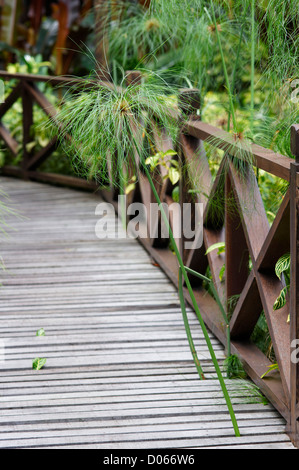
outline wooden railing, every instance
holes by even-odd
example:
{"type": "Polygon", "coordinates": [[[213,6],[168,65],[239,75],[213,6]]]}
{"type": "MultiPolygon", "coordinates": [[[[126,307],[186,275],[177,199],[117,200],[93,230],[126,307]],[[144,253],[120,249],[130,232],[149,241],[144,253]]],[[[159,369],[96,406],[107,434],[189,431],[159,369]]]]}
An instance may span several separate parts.
{"type": "MultiPolygon", "coordinates": [[[[201,202],[204,206],[204,245],[199,249],[184,250],[181,243],[181,249],[186,266],[204,274],[208,266],[221,299],[226,303],[231,296],[239,296],[230,321],[232,352],[240,357],[247,373],[287,421],[287,430],[295,444],[299,447],[299,365],[291,361],[291,354],[296,357],[295,340],[299,339],[299,232],[299,126],[293,125],[291,147],[295,160],[255,145],[247,144],[247,152],[252,156],[252,164],[244,165],[242,177],[236,169],[233,159],[240,158],[240,141],[233,136],[201,121],[198,112],[200,105],[195,91],[183,90],[179,100],[182,114],[187,115],[187,119],[181,119],[180,145],[178,150],[184,171],[180,180],[180,204],[201,202]],[[288,182],[289,186],[272,226],[269,225],[253,167],[259,168],[288,182]],[[271,362],[250,339],[258,319],[264,310],[280,372],[261,379],[271,362]],[[287,252],[291,252],[291,285],[289,298],[285,307],[277,311],[272,310],[274,303],[284,286],[275,273],[275,265],[278,259],[287,252]],[[223,150],[224,156],[216,178],[212,177],[203,142],[223,150]],[[225,255],[212,250],[206,257],[206,251],[214,244],[225,240],[225,255]],[[215,196],[220,204],[220,217],[213,217],[212,209],[215,196]],[[225,282],[220,281],[219,274],[225,262],[225,282]],[[230,207],[231,201],[237,210],[232,211],[230,207]],[[249,260],[253,266],[249,271],[249,260]]],[[[35,85],[36,81],[68,86],[82,81],[59,77],[52,78],[38,76],[16,75],[0,72],[0,79],[7,80],[15,79],[17,83],[11,94],[0,107],[0,120],[17,99],[21,97],[23,104],[23,159],[21,167],[3,167],[2,174],[94,190],[99,187],[95,184],[78,178],[41,172],[37,169],[53,152],[58,142],[56,137],[43,149],[34,155],[27,152],[26,146],[31,140],[30,130],[33,120],[33,103],[37,103],[49,117],[54,117],[56,111],[35,85]]],[[[196,298],[205,322],[209,328],[222,343],[226,345],[226,330],[221,312],[216,302],[196,279],[192,279],[196,298]]],[[[175,257],[163,239],[140,239],[146,249],[176,285],[178,281],[178,267],[175,257]]],[[[128,202],[143,202],[147,208],[153,199],[149,183],[141,173],[135,188],[128,197],[128,202]]],[[[164,128],[162,135],[158,133],[154,136],[156,149],[166,151],[174,145],[164,128]]],[[[161,199],[168,204],[172,204],[172,186],[168,180],[162,181],[157,186],[161,199]]],[[[10,151],[16,155],[18,144],[1,122],[0,135],[10,151]]],[[[112,204],[117,205],[117,191],[102,191],[103,196],[112,204]]],[[[129,74],[128,80],[137,79],[129,74]]],[[[191,303],[186,290],[186,299],[191,303]]]]}

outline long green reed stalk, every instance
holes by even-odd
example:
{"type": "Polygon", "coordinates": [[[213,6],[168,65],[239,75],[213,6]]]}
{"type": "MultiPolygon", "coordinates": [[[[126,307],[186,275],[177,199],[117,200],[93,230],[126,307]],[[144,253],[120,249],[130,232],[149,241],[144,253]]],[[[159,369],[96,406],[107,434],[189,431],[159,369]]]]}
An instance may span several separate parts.
{"type": "Polygon", "coordinates": [[[205,378],[204,373],[199,360],[198,357],[194,343],[190,327],[186,310],[186,306],[185,301],[183,289],[183,280],[182,271],[180,267],[179,269],[179,294],[181,310],[182,312],[185,329],[187,336],[192,356],[198,372],[199,377],[203,380],[205,380],[205,378]]]}
{"type": "Polygon", "coordinates": [[[231,345],[230,326],[228,317],[226,313],[214,284],[212,280],[201,274],[187,267],[186,268],[187,273],[191,274],[196,277],[208,283],[211,289],[213,295],[221,312],[224,321],[226,326],[227,346],[227,354],[229,358],[231,355],[231,345]]]}
{"type": "MultiPolygon", "coordinates": [[[[231,91],[232,89],[232,94],[234,97],[234,103],[235,101],[235,92],[236,82],[237,72],[239,64],[239,61],[241,53],[243,40],[247,14],[247,9],[245,6],[244,11],[244,15],[242,21],[242,25],[240,33],[235,62],[233,71],[232,80],[231,91]]],[[[229,110],[228,117],[228,123],[227,130],[229,133],[231,126],[231,110],[229,110]]]]}
{"type": "Polygon", "coordinates": [[[240,437],[240,432],[230,397],[223,377],[216,356],[207,330],[197,303],[185,266],[182,259],[170,226],[168,218],[165,212],[147,166],[144,162],[143,167],[155,198],[160,208],[162,217],[168,231],[171,243],[178,261],[180,270],[186,284],[192,303],[194,309],[198,319],[205,338],[206,343],[221,387],[230,415],[236,437],[240,437]]]}
{"type": "Polygon", "coordinates": [[[237,132],[238,129],[236,117],[234,104],[234,100],[230,81],[226,64],[223,47],[222,48],[222,43],[218,26],[213,0],[210,0],[211,11],[212,13],[212,17],[214,24],[216,35],[222,62],[224,76],[227,90],[229,99],[229,104],[231,117],[232,117],[234,132],[237,132]]]}
{"type": "Polygon", "coordinates": [[[255,0],[251,0],[251,94],[250,117],[250,125],[251,137],[253,136],[254,126],[254,118],[255,98],[255,57],[256,47],[255,43],[256,39],[255,14],[255,0]]]}

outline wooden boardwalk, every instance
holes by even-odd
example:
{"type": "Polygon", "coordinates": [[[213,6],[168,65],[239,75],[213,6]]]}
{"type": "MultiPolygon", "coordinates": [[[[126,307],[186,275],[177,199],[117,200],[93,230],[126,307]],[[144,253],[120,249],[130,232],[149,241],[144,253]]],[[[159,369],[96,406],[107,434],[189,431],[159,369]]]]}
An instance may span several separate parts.
{"type": "MultiPolygon", "coordinates": [[[[0,289],[0,338],[5,347],[5,359],[0,365],[0,448],[91,448],[95,449],[186,448],[293,448],[285,432],[285,423],[271,405],[256,404],[241,396],[235,384],[231,385],[242,437],[235,439],[229,418],[202,335],[194,314],[188,311],[196,343],[208,380],[199,382],[192,360],[183,326],[176,290],[159,268],[155,267],[142,247],[134,240],[98,240],[95,235],[96,216],[95,209],[100,200],[99,196],[71,190],[5,178],[1,178],[0,185],[24,218],[11,218],[10,238],[2,239],[0,252],[8,270],[0,275],[4,286],[0,289]],[[46,368],[38,372],[32,370],[32,360],[37,357],[47,358],[46,368]],[[45,328],[46,337],[35,337],[40,328],[45,328]]],[[[214,338],[213,343],[220,362],[224,357],[222,345],[214,338]]]]}

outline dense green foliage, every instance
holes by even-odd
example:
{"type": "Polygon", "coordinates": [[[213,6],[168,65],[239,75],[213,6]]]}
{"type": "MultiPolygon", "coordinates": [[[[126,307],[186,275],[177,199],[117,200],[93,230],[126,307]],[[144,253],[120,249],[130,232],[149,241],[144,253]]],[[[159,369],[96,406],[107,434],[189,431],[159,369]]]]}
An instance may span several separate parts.
{"type": "Polygon", "coordinates": [[[246,0],[241,2],[192,0],[152,0],[150,10],[137,5],[119,9],[119,15],[108,28],[110,35],[110,53],[111,64],[116,63],[124,69],[133,69],[141,64],[156,71],[167,70],[173,72],[172,77],[180,86],[194,86],[200,88],[203,104],[203,117],[210,115],[211,97],[219,110],[212,120],[227,128],[228,90],[217,36],[220,37],[226,67],[234,100],[238,130],[266,147],[291,156],[289,144],[289,133],[290,125],[299,120],[298,105],[291,101],[291,81],[298,77],[299,51],[298,29],[299,25],[298,3],[294,0],[287,2],[270,0],[261,2],[246,0]],[[251,81],[253,77],[254,89],[254,110],[252,135],[249,135],[251,115],[251,81]],[[253,25],[251,9],[253,3],[255,7],[253,25]],[[252,64],[254,64],[254,76],[252,77],[252,64]],[[215,11],[216,25],[213,16],[215,11]]]}
{"type": "MultiPolygon", "coordinates": [[[[0,144],[0,167],[6,164],[17,165],[22,161],[23,155],[22,139],[23,127],[23,111],[21,97],[8,111],[3,118],[2,122],[10,131],[12,136],[20,143],[17,156],[14,156],[0,144]]],[[[48,144],[51,138],[48,127],[48,119],[44,112],[38,105],[34,105],[33,114],[32,142],[28,143],[27,150],[30,152],[36,153],[48,144]]],[[[8,72],[13,73],[28,73],[46,75],[51,71],[51,63],[43,61],[40,55],[33,57],[20,54],[18,63],[8,65],[8,72]]],[[[42,165],[41,170],[52,173],[75,174],[74,170],[69,161],[65,156],[60,148],[56,150],[50,158],[42,165]]],[[[55,90],[46,83],[41,83],[37,86],[45,95],[48,101],[54,106],[58,106],[59,102],[59,90],[55,90]]],[[[5,87],[6,97],[10,94],[16,84],[16,80],[7,81],[5,87]]]]}

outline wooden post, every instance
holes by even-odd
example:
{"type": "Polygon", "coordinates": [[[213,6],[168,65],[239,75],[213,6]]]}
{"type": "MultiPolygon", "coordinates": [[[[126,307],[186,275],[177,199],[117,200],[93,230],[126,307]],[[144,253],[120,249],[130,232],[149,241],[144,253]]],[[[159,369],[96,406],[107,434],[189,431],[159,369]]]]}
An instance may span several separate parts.
{"type": "Polygon", "coordinates": [[[296,163],[299,163],[299,124],[295,124],[297,125],[293,125],[291,129],[291,150],[296,159],[296,163]]]}
{"type": "Polygon", "coordinates": [[[296,163],[291,163],[290,200],[291,207],[290,222],[291,226],[290,228],[291,238],[290,242],[291,260],[291,284],[290,289],[291,341],[291,387],[290,410],[290,421],[288,424],[288,430],[291,438],[294,444],[299,447],[299,367],[299,354],[295,352],[299,347],[297,343],[299,339],[299,187],[298,183],[299,171],[299,125],[293,125],[291,131],[291,149],[296,159],[296,163]]]}
{"type": "MultiPolygon", "coordinates": [[[[199,89],[181,89],[179,92],[178,101],[180,110],[182,114],[181,119],[182,125],[185,120],[200,120],[201,98],[199,89]]],[[[179,148],[179,154],[181,170],[181,176],[179,184],[180,203],[181,209],[181,224],[182,232],[180,240],[180,253],[185,263],[186,259],[184,252],[184,245],[183,222],[183,215],[184,203],[191,202],[188,199],[186,175],[184,170],[185,162],[183,153],[179,148]]],[[[179,138],[179,142],[182,140],[179,138]]]]}
{"type": "Polygon", "coordinates": [[[200,91],[197,89],[180,89],[178,99],[179,103],[179,107],[182,113],[184,118],[188,117],[191,120],[200,120],[200,116],[199,116],[198,112],[201,108],[201,102],[200,91]]]}
{"type": "Polygon", "coordinates": [[[27,165],[32,155],[32,152],[28,151],[27,146],[32,140],[33,136],[32,137],[33,115],[33,102],[31,97],[25,86],[25,81],[23,84],[22,94],[23,116],[23,155],[22,168],[24,172],[24,177],[26,178],[27,165]]]}
{"type": "Polygon", "coordinates": [[[230,178],[228,173],[225,178],[225,269],[226,291],[226,301],[229,302],[231,296],[240,295],[246,283],[248,277],[249,263],[249,254],[242,224],[242,220],[236,203],[230,178]]]}

